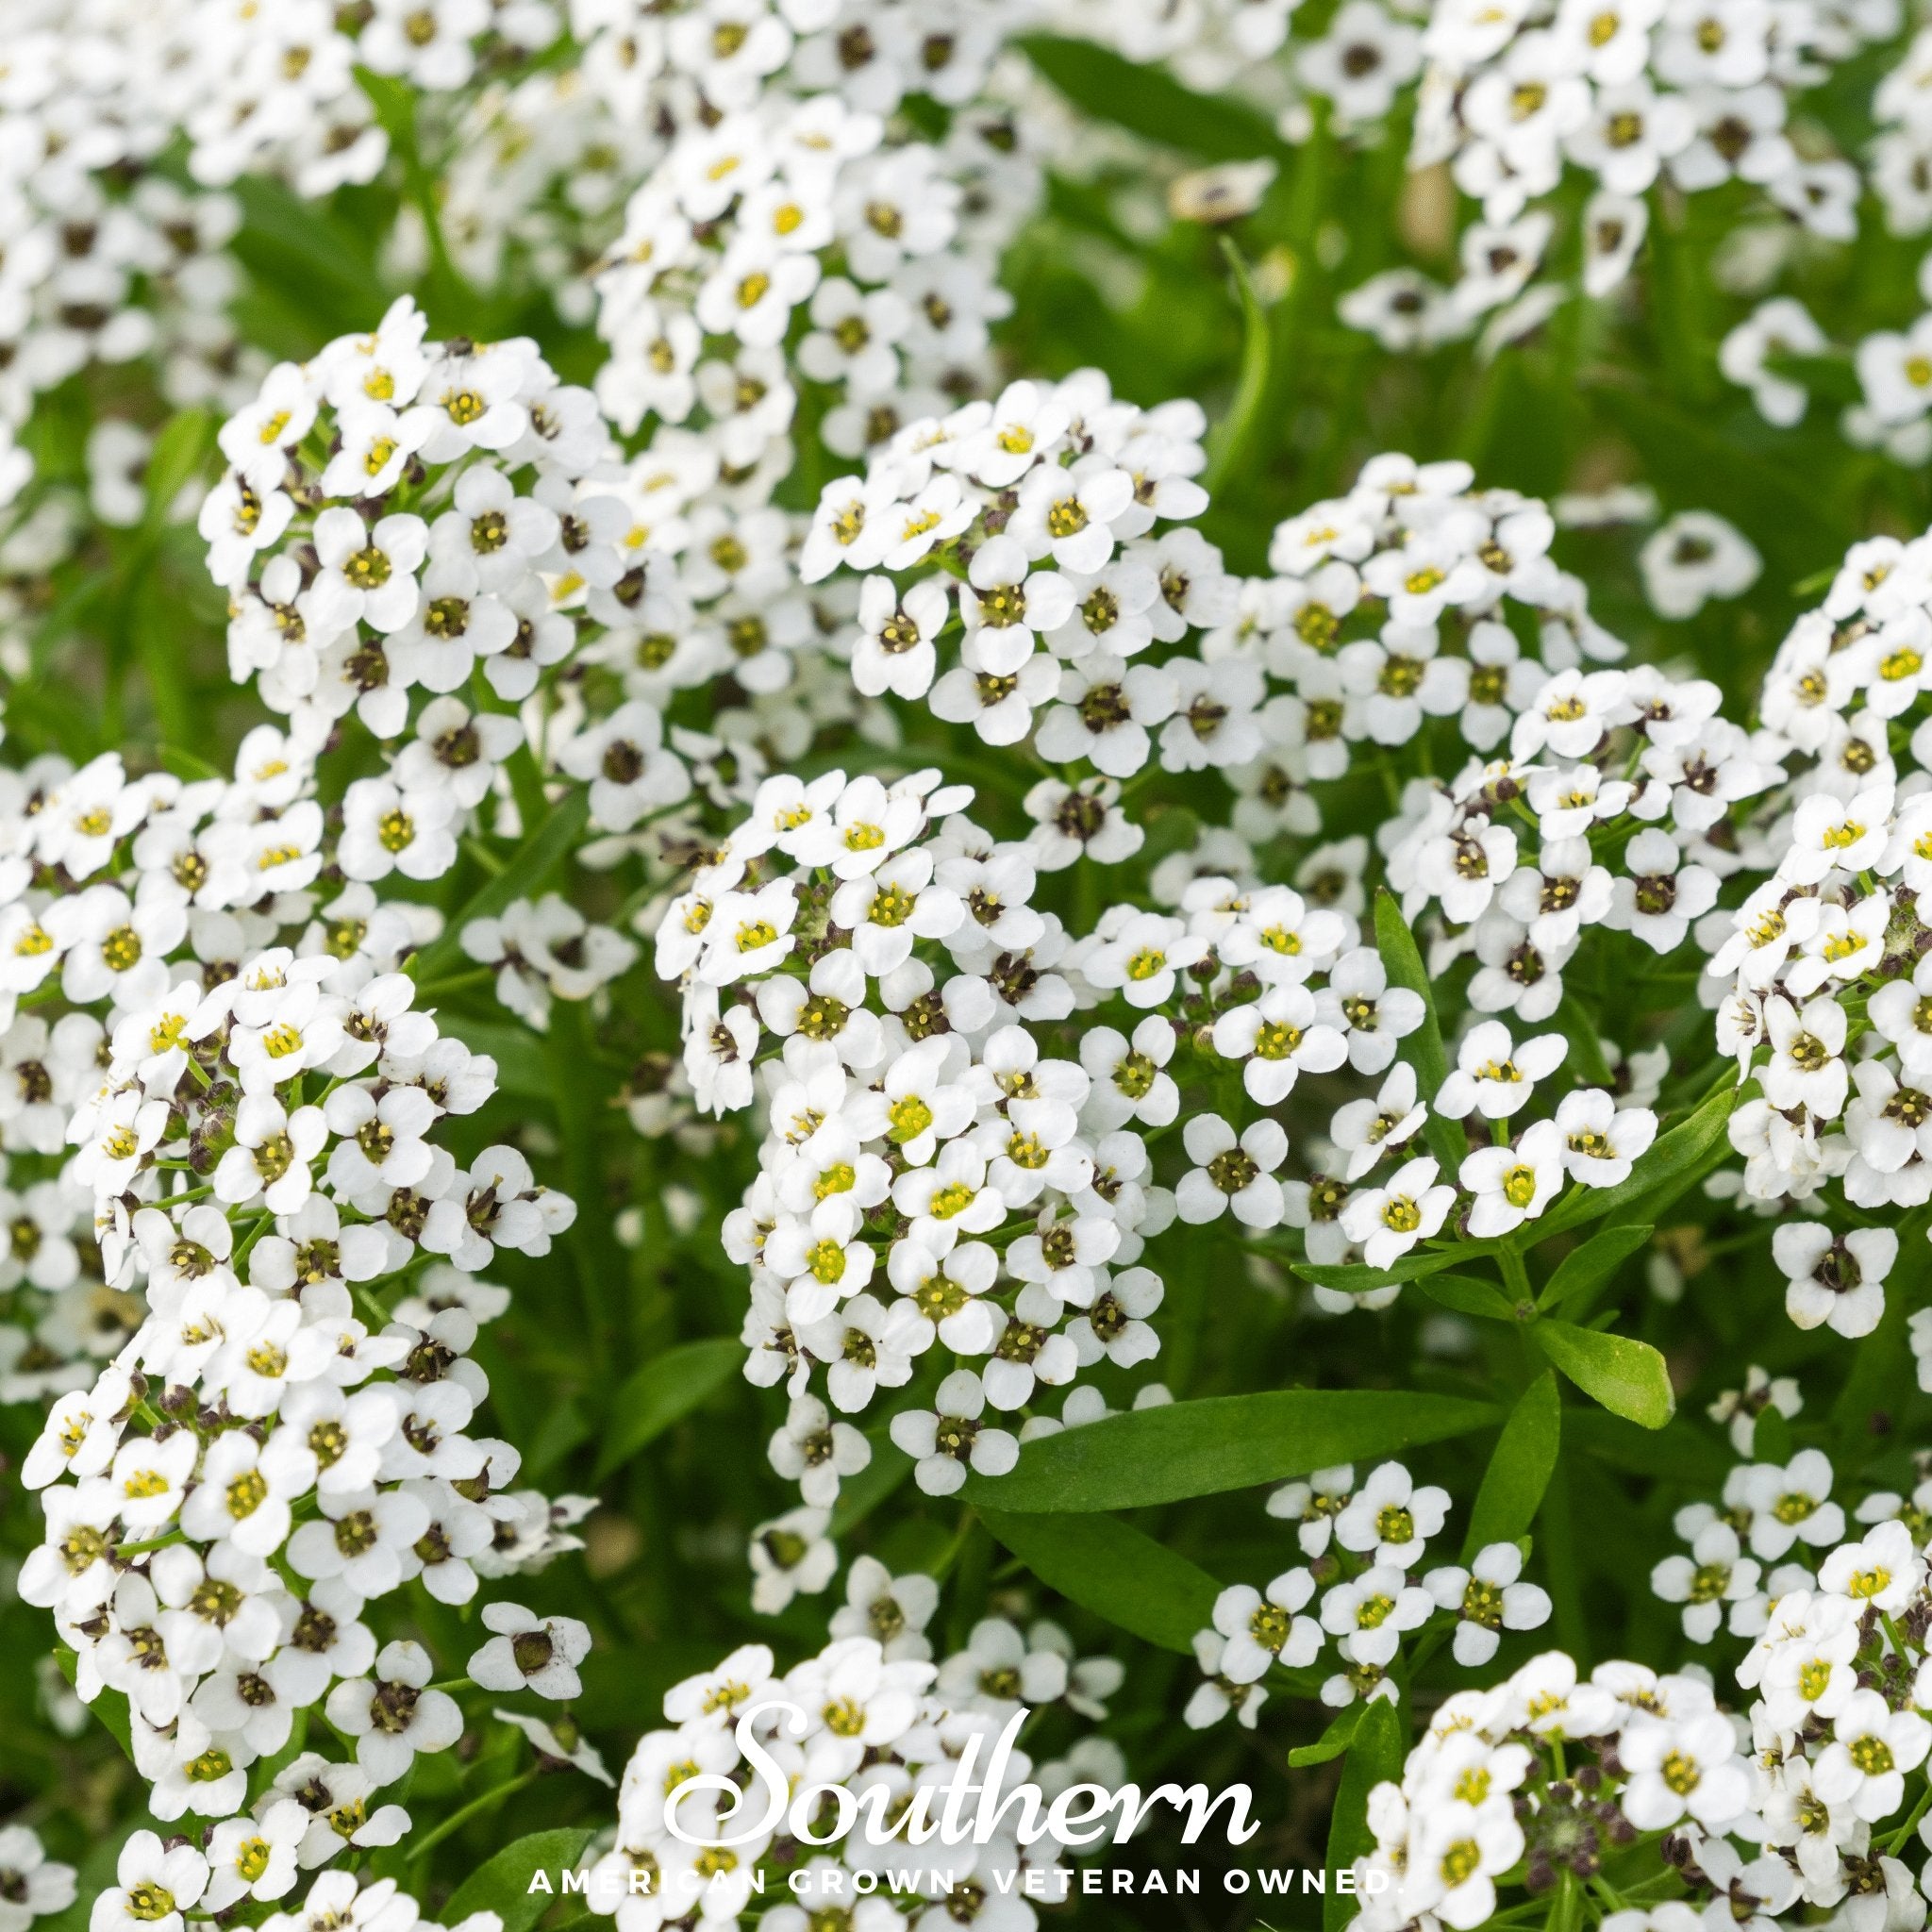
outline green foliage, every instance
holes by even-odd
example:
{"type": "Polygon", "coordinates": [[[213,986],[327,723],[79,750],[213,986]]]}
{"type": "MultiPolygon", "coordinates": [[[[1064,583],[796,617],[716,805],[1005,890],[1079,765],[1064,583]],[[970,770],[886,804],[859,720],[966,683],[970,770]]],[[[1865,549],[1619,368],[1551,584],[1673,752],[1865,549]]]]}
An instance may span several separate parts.
{"type": "Polygon", "coordinates": [[[1464,1542],[1465,1557],[1493,1542],[1514,1541],[1527,1533],[1555,1469],[1559,1451],[1562,1422],[1560,1397],[1554,1370],[1545,1370],[1525,1389],[1506,1422],[1476,1495],[1464,1542]]]}
{"type": "Polygon", "coordinates": [[[1564,1374],[1613,1413],[1651,1429],[1662,1428],[1674,1413],[1675,1402],[1665,1359],[1654,1346],[1632,1338],[1545,1318],[1529,1330],[1535,1342],[1564,1374]]]}
{"type": "MultiPolygon", "coordinates": [[[[1395,898],[1384,888],[1376,891],[1374,912],[1374,940],[1391,985],[1415,992],[1424,1004],[1423,1024],[1402,1041],[1401,1052],[1416,1073],[1418,1099],[1426,1105],[1433,1101],[1448,1074],[1448,1059],[1436,1009],[1435,996],[1415,940],[1395,898]]],[[[1424,1131],[1446,1179],[1455,1177],[1466,1150],[1457,1124],[1431,1108],[1424,1131]]]]}
{"type": "Polygon", "coordinates": [[[547,1874],[554,1887],[557,1873],[574,1868],[592,1835],[588,1829],[565,1828],[529,1833],[511,1841],[483,1863],[457,1889],[444,1908],[445,1921],[453,1926],[476,1911],[492,1911],[502,1918],[504,1932],[528,1932],[554,1902],[554,1893],[543,1890],[530,1890],[530,1880],[538,1871],[547,1874]]]}
{"type": "MultiPolygon", "coordinates": [[[[1368,1797],[1376,1784],[1399,1778],[1407,1745],[1402,1721],[1392,1702],[1379,1698],[1367,1703],[1350,1737],[1342,1776],[1336,1796],[1327,1841],[1326,1865],[1331,1873],[1348,1869],[1354,1860],[1372,1849],[1374,1841],[1367,1818],[1368,1797]]],[[[1357,1901],[1339,1891],[1332,1884],[1324,1900],[1324,1932],[1339,1932],[1352,1921],[1359,1907],[1357,1901]]]]}
{"type": "Polygon", "coordinates": [[[1211,1397],[1139,1409],[1040,1440],[1024,1448],[1017,1469],[1004,1477],[970,1477],[965,1493],[974,1501],[1006,1511],[1092,1511],[1137,1507],[1257,1485],[1354,1460],[1377,1457],[1480,1428],[1495,1419],[1491,1407],[1461,1398],[1416,1392],[1291,1390],[1265,1393],[1211,1397]]]}
{"type": "Polygon", "coordinates": [[[1209,1625],[1219,1584],[1211,1576],[1156,1540],[1109,1515],[1018,1514],[986,1508],[980,1515],[990,1532],[1048,1587],[1124,1630],[1168,1650],[1191,1655],[1194,1634],[1209,1625]]]}
{"type": "Polygon", "coordinates": [[[683,1417],[694,1409],[742,1368],[743,1350],[734,1338],[714,1338],[675,1346],[645,1362],[612,1391],[594,1478],[601,1483],[683,1417]]]}

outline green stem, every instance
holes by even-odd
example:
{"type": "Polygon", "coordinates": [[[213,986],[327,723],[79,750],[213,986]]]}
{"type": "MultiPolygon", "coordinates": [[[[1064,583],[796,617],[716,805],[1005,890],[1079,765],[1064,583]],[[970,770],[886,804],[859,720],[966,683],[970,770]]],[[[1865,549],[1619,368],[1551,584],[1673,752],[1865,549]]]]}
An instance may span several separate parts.
{"type": "Polygon", "coordinates": [[[1506,1241],[1495,1250],[1495,1257],[1507,1290],[1519,1304],[1535,1300],[1525,1264],[1521,1255],[1506,1241]]]}
{"type": "Polygon", "coordinates": [[[1895,1833],[1885,1843],[1885,1850],[1894,1855],[1911,1835],[1932,1805],[1932,1783],[1928,1783],[1910,1813],[1895,1833]]]}
{"type": "Polygon", "coordinates": [[[533,1765],[517,1776],[485,1792],[459,1808],[415,1842],[410,1849],[412,1862],[420,1864],[436,1846],[485,1812],[529,1785],[541,1774],[541,1766],[533,1765]]]}

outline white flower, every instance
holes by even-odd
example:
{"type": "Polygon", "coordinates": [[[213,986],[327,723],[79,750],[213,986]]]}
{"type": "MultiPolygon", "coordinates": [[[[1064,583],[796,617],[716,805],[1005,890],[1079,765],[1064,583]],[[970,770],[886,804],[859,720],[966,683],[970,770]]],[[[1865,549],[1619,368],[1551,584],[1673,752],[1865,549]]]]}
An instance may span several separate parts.
{"type": "Polygon", "coordinates": [[[1765,1024],[1773,1056],[1760,1074],[1765,1096],[1775,1108],[1787,1109],[1802,1107],[1822,1121],[1836,1118],[1844,1108],[1849,1077],[1842,1056],[1847,1035],[1846,1011],[1832,998],[1818,998],[1798,1008],[1785,999],[1771,999],[1765,1007],[1765,1024]]]}
{"type": "Polygon", "coordinates": [[[1833,1722],[1833,1741],[1825,1746],[1815,1761],[1813,1782],[1819,1797],[1827,1804],[1847,1803],[1856,1816],[1871,1824],[1890,1816],[1902,1805],[1905,1774],[1920,1767],[1932,1748],[1932,1725],[1913,1709],[1893,1710],[1878,1691],[1861,1689],[1854,1693],[1833,1722]]]}
{"type": "Polygon", "coordinates": [[[1323,1642],[1322,1626],[1312,1618],[1299,1614],[1314,1595],[1314,1577],[1307,1568],[1297,1568],[1275,1577],[1262,1592],[1243,1584],[1221,1591],[1213,1608],[1214,1626],[1224,1640],[1220,1672],[1237,1685],[1259,1681],[1277,1660],[1296,1669],[1311,1664],[1323,1642]]]}
{"type": "Polygon", "coordinates": [[[976,1474],[995,1476],[1008,1473],[1017,1460],[1020,1446],[1012,1434],[982,1424],[987,1395],[978,1375],[963,1368],[948,1375],[937,1391],[935,1410],[906,1410],[893,1417],[889,1427],[892,1441],[906,1454],[916,1458],[915,1478],[922,1491],[935,1495],[954,1494],[963,1486],[969,1468],[976,1474]]]}
{"type": "Polygon", "coordinates": [[[1426,1591],[1408,1582],[1405,1572],[1397,1566],[1377,1563],[1352,1579],[1331,1587],[1323,1598],[1320,1620],[1324,1629],[1344,1640],[1347,1657],[1357,1662],[1384,1668],[1394,1658],[1403,1633],[1424,1623],[1437,1606],[1426,1591]]]}
{"type": "Polygon", "coordinates": [[[1713,1710],[1669,1720],[1641,1712],[1624,1729],[1617,1751],[1630,1777],[1621,1802],[1631,1822],[1643,1831],[1666,1829],[1688,1816],[1710,1829],[1720,1831],[1739,1818],[1749,1802],[1750,1784],[1729,1718],[1713,1710]]]}
{"type": "Polygon", "coordinates": [[[330,1725],[357,1741],[358,1761],[378,1785],[396,1782],[408,1773],[416,1752],[435,1752],[449,1748],[463,1732],[462,1711],[447,1693],[427,1687],[434,1671],[428,1653],[417,1642],[400,1641],[388,1644],[376,1657],[377,1679],[360,1678],[338,1682],[330,1691],[325,1707],[330,1725]]]}
{"type": "Polygon", "coordinates": [[[1508,1233],[1543,1211],[1563,1183],[1565,1173],[1563,1128],[1556,1122],[1538,1122],[1525,1130],[1514,1147],[1506,1144],[1474,1150],[1463,1162],[1458,1180],[1474,1197],[1469,1215],[1470,1232],[1478,1239],[1492,1239],[1508,1233]]]}
{"type": "Polygon", "coordinates": [[[1839,1542],[1844,1532],[1844,1512],[1839,1505],[1828,1500],[1833,1478],[1832,1465],[1821,1450],[1802,1450],[1785,1469],[1768,1464],[1748,1466],[1740,1474],[1741,1499],[1751,1512],[1749,1539],[1753,1554],[1767,1562],[1782,1557],[1797,1542],[1819,1548],[1839,1542]]]}
{"type": "Polygon", "coordinates": [[[1451,1566],[1429,1573],[1423,1583],[1440,1607],[1455,1611],[1459,1619],[1451,1646],[1456,1660],[1467,1668],[1488,1663],[1500,1645],[1500,1631],[1537,1628],[1549,1620],[1551,1598],[1541,1587],[1522,1581],[1523,1554],[1514,1543],[1494,1543],[1480,1549],[1467,1570],[1451,1566]]]}
{"type": "Polygon", "coordinates": [[[1436,1486],[1415,1487],[1408,1470],[1397,1461],[1378,1466],[1334,1518],[1334,1539],[1342,1548],[1358,1553],[1374,1552],[1373,1562],[1409,1569],[1422,1559],[1427,1539],[1441,1532],[1451,1502],[1447,1491],[1436,1486]]]}
{"type": "Polygon", "coordinates": [[[1786,1222],[1773,1231],[1773,1257],[1788,1280],[1786,1310],[1800,1329],[1824,1325],[1852,1340],[1870,1334],[1877,1325],[1885,1307],[1884,1282],[1898,1256],[1898,1235],[1890,1229],[1857,1229],[1837,1238],[1829,1227],[1814,1222],[1786,1222]]]}
{"type": "Polygon", "coordinates": [[[185,1843],[165,1851],[157,1833],[138,1829],[124,1843],[116,1863],[116,1883],[100,1893],[92,1903],[89,1932],[130,1932],[134,1926],[149,1926],[157,1932],[183,1932],[183,1913],[197,1905],[208,1884],[208,1865],[199,1851],[185,1843]]]}
{"type": "Polygon", "coordinates": [[[1446,1078],[1434,1103],[1436,1112],[1456,1119],[1478,1110],[1487,1120],[1507,1119],[1533,1098],[1535,1082],[1548,1075],[1563,1061],[1568,1049],[1561,1034],[1538,1035],[1516,1046],[1507,1026],[1500,1021],[1484,1021],[1470,1029],[1458,1048],[1457,1066],[1446,1078]]]}
{"type": "Polygon", "coordinates": [[[1349,1240],[1362,1245],[1366,1263],[1372,1268],[1386,1269],[1419,1241],[1439,1232],[1455,1200],[1456,1189],[1438,1182],[1438,1162],[1426,1156],[1403,1164],[1381,1188],[1361,1191],[1351,1196],[1341,1213],[1341,1225],[1349,1240]]]}
{"type": "Polygon", "coordinates": [[[834,1422],[823,1402],[809,1395],[793,1398],[785,1426],[772,1437],[769,1447],[770,1463],[779,1475],[799,1483],[803,1501],[811,1507],[828,1508],[837,1501],[841,1477],[858,1474],[872,1461],[871,1445],[859,1432],[844,1422],[834,1422]]]}
{"type": "Polygon", "coordinates": [[[1196,1164],[1182,1179],[1174,1199],[1179,1219],[1193,1225],[1211,1222],[1229,1209],[1243,1225],[1261,1229],[1280,1224],[1284,1212],[1283,1189],[1274,1174],[1288,1153],[1288,1136],[1277,1123],[1265,1118],[1250,1124],[1238,1139],[1231,1125],[1218,1115],[1205,1113],[1189,1121],[1182,1135],[1189,1158],[1196,1164]]]}
{"type": "Polygon", "coordinates": [[[483,1689],[501,1693],[527,1689],[541,1696],[558,1701],[576,1698],[581,1689],[576,1668],[591,1648],[588,1626],[571,1618],[541,1619],[524,1607],[507,1601],[486,1605],[481,1617],[486,1627],[496,1634],[472,1656],[466,1668],[471,1679],[483,1689]]]}

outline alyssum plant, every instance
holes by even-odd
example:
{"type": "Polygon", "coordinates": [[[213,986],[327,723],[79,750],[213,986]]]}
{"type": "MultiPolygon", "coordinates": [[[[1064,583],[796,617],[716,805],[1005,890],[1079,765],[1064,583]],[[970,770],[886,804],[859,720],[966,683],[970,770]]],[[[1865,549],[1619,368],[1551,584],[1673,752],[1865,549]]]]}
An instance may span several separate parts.
{"type": "Polygon", "coordinates": [[[1136,1790],[1254,1783],[1300,1862],[1351,1874],[1319,1907],[1329,1927],[1922,1925],[1932,1792],[1932,509],[1917,478],[1932,362],[1898,324],[1899,236],[1924,225],[1914,42],[1890,8],[1724,1],[1591,7],[961,9],[938,0],[126,8],[33,8],[0,78],[0,641],[10,760],[0,775],[0,1363],[13,1583],[0,1698],[24,1745],[1,1790],[0,1926],[534,1931],[565,1869],[623,1932],[762,1921],[774,1932],[1024,1932],[1074,1857],[1148,1868],[1181,1855],[1158,1823],[1102,1845],[1136,1790]],[[901,1839],[1028,1790],[1070,1829],[993,1828],[920,1861],[901,1839]],[[1065,111],[1035,67],[1154,142],[1257,166],[1192,175],[1065,111]],[[1839,390],[1848,408],[1800,490],[1770,436],[1839,390]],[[1846,275],[1850,363],[1772,283],[1846,275]],[[1669,630],[1644,617],[1613,532],[1663,500],[1637,571],[1669,630]],[[1468,417],[1416,385],[1419,354],[1466,358],[1468,417]],[[1127,258],[1149,278],[1155,326],[1096,297],[1127,258]],[[1191,218],[1248,220],[1219,285],[1191,218]],[[1781,516],[1832,560],[1788,593],[1781,516]],[[1387,259],[1448,241],[1453,291],[1387,259]],[[1184,326],[1191,280],[1221,306],[1203,349],[1184,326]]]}

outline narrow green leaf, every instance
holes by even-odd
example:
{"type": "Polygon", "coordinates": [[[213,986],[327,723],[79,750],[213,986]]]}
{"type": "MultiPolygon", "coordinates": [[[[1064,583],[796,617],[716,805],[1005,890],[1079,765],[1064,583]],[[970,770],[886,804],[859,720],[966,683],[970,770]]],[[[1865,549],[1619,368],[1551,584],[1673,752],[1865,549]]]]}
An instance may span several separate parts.
{"type": "Polygon", "coordinates": [[[551,869],[576,843],[589,814],[588,791],[573,787],[521,846],[503,872],[488,881],[460,910],[452,915],[441,937],[406,962],[406,969],[420,986],[451,973],[465,957],[460,948],[460,932],[473,921],[496,914],[516,898],[528,895],[551,869]]]}
{"type": "Polygon", "coordinates": [[[1664,1358],[1657,1349],[1633,1338],[1544,1318],[1531,1326],[1527,1332],[1561,1372],[1608,1410],[1651,1430],[1663,1427],[1674,1412],[1674,1398],[1664,1358]]]}
{"type": "Polygon", "coordinates": [[[599,1484],[718,1389],[742,1364],[744,1350],[734,1338],[717,1338],[684,1343],[648,1360],[619,1386],[609,1401],[608,1437],[593,1479],[599,1484]]]}
{"type": "Polygon", "coordinates": [[[1403,1449],[1479,1429],[1498,1420],[1493,1406],[1442,1395],[1408,1391],[1291,1390],[1195,1400],[1122,1413],[1034,1441],[1024,1448],[1014,1472],[1000,1477],[970,1476],[963,1494],[985,1507],[1022,1512],[1090,1512],[1142,1507],[1261,1484],[1335,1465],[1398,1453],[1403,1449]]]}
{"type": "Polygon", "coordinates": [[[1287,1760],[1291,1769],[1304,1768],[1331,1760],[1351,1747],[1365,1712],[1373,1707],[1358,1702],[1341,1711],[1313,1744],[1292,1748],[1287,1760]]]}
{"type": "Polygon", "coordinates": [[[1688,1118],[1660,1137],[1635,1164],[1628,1178],[1607,1190],[1574,1187],[1545,1215],[1530,1225],[1528,1240],[1534,1243],[1569,1229],[1617,1214],[1624,1208],[1641,1199],[1651,1218],[1722,1158],[1726,1147],[1725,1129],[1742,1090],[1729,1083],[1705,1100],[1688,1118]]]}
{"type": "Polygon", "coordinates": [[[1465,1314],[1494,1320],[1514,1322],[1519,1319],[1516,1306],[1502,1289],[1494,1283],[1469,1276],[1443,1274],[1426,1276],[1416,1283],[1422,1293],[1441,1306],[1465,1314]]]}
{"type": "Polygon", "coordinates": [[[1378,888],[1374,905],[1374,933],[1377,949],[1391,984],[1414,991],[1423,1000],[1423,1024],[1404,1040],[1399,1050],[1416,1072],[1420,1098],[1430,1107],[1424,1131],[1441,1167],[1442,1179],[1454,1184],[1468,1148],[1459,1124],[1436,1113],[1433,1104],[1448,1074],[1448,1062],[1429,982],[1417,943],[1395,898],[1384,888],[1378,888]]]}
{"type": "MultiPolygon", "coordinates": [[[[1400,1780],[1406,1751],[1401,1718],[1393,1702],[1378,1698],[1366,1705],[1349,1747],[1332,1817],[1325,1863],[1331,1874],[1352,1868],[1355,1860],[1373,1852],[1375,1841],[1366,1818],[1370,1794],[1378,1783],[1400,1780]]],[[[1332,1880],[1324,1900],[1324,1932],[1342,1932],[1359,1911],[1359,1899],[1341,1892],[1332,1880]]]]}
{"type": "Polygon", "coordinates": [[[214,446],[216,430],[211,412],[198,407],[177,412],[162,426],[154,442],[144,477],[147,505],[145,519],[150,525],[164,522],[175,500],[185,485],[203,470],[214,446]]]}
{"type": "Polygon", "coordinates": [[[474,1052],[489,1055],[497,1063],[497,1091],[522,1099],[555,1102],[554,1085],[541,1038],[521,1023],[474,1018],[443,1008],[438,1013],[439,1031],[456,1036],[474,1052]]]}
{"type": "Polygon", "coordinates": [[[993,1537],[1024,1563],[1041,1582],[1131,1634],[1168,1650],[1191,1654],[1194,1634],[1211,1625],[1213,1607],[1221,1586],[1196,1565],[1139,1530],[1110,1515],[1015,1514],[985,1509],[980,1517],[993,1537]]]}
{"type": "MultiPolygon", "coordinates": [[[[111,1734],[125,1755],[132,1760],[130,1711],[127,1699],[123,1692],[110,1689],[103,1689],[88,1707],[111,1734]]],[[[76,1684],[77,1657],[72,1648],[62,1643],[56,1645],[54,1653],[58,1666],[70,1688],[76,1684]]]]}
{"type": "Polygon", "coordinates": [[[1242,316],[1243,337],[1238,386],[1228,412],[1213,432],[1208,466],[1202,481],[1210,493],[1236,469],[1257,423],[1268,386],[1272,358],[1271,321],[1256,291],[1249,268],[1231,240],[1224,235],[1221,239],[1222,250],[1233,275],[1242,316]]]}
{"type": "Polygon", "coordinates": [[[1624,1260],[1646,1245],[1655,1231],[1653,1224],[1646,1223],[1617,1225],[1603,1229],[1565,1257],[1553,1274],[1538,1301],[1539,1309],[1563,1309],[1573,1316],[1582,1313],[1600,1287],[1607,1282],[1624,1260]]]}
{"type": "Polygon", "coordinates": [[[452,1926],[476,1911],[493,1911],[503,1920],[503,1932],[528,1932],[560,1894],[559,1873],[573,1868],[593,1834],[586,1827],[565,1827],[528,1834],[510,1842],[485,1862],[463,1882],[442,1908],[442,1915],[452,1926]],[[551,1874],[552,1890],[529,1890],[530,1879],[540,1870],[551,1874]]]}
{"type": "Polygon", "coordinates": [[[1671,1480],[1689,1489],[1715,1491],[1722,1486],[1736,1462],[1726,1447],[1681,1414],[1660,1432],[1643,1428],[1595,1407],[1570,1407],[1563,1419],[1564,1443],[1621,1471],[1671,1480]]]}
{"type": "Polygon", "coordinates": [[[1788,354],[1767,356],[1764,367],[1773,374],[1795,383],[1837,408],[1862,401],[1864,392],[1860,377],[1849,356],[1842,354],[1806,356],[1788,354]]]}
{"type": "Polygon", "coordinates": [[[1527,1533],[1554,1470],[1560,1444],[1561,1403],[1554,1370],[1545,1370],[1522,1394],[1505,1424],[1474,1501],[1464,1549],[1466,1557],[1493,1542],[1513,1541],[1527,1533]]]}
{"type": "Polygon", "coordinates": [[[1101,122],[1125,127],[1150,141],[1216,160],[1241,160],[1285,153],[1272,123],[1245,103],[1227,97],[1207,97],[1181,85],[1162,66],[1130,61],[1089,41],[1028,34],[1018,42],[1039,72],[1075,106],[1101,122]]]}
{"type": "Polygon", "coordinates": [[[1463,1242],[1451,1249],[1411,1252],[1384,1268],[1372,1268],[1363,1264],[1327,1264],[1290,1262],[1291,1273],[1311,1284],[1351,1293],[1365,1292],[1396,1282],[1407,1282],[1440,1273],[1490,1250],[1492,1243],[1463,1242]]]}

